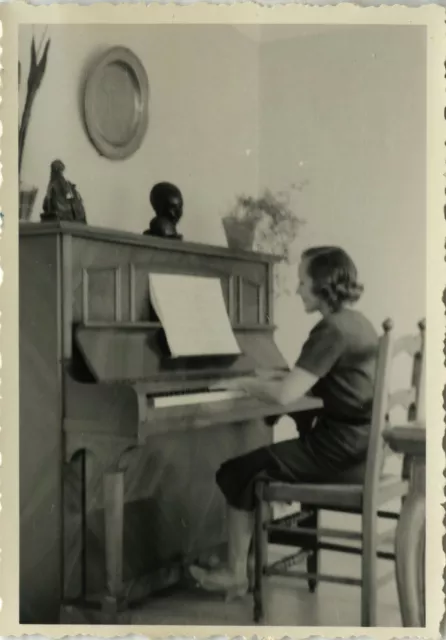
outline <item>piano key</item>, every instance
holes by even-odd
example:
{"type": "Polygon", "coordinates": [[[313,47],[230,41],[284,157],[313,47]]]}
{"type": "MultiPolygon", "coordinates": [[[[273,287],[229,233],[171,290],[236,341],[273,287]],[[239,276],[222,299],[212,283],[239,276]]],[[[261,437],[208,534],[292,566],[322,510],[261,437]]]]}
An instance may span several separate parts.
{"type": "Polygon", "coordinates": [[[247,395],[246,393],[240,390],[223,390],[219,391],[212,391],[197,393],[180,393],[172,395],[160,396],[151,398],[154,408],[159,408],[214,402],[238,399],[247,395]]]}

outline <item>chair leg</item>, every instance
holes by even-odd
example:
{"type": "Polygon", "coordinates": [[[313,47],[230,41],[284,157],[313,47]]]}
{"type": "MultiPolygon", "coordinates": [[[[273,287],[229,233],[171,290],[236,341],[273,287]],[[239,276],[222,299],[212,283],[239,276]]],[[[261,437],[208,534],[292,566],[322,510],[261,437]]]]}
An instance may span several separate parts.
{"type": "Polygon", "coordinates": [[[375,627],[377,624],[377,524],[378,518],[376,509],[364,510],[362,520],[362,532],[363,536],[361,578],[362,578],[361,597],[361,626],[366,627],[375,627]]]}
{"type": "Polygon", "coordinates": [[[263,582],[264,558],[265,544],[263,524],[264,517],[263,514],[264,510],[263,493],[263,483],[258,483],[256,487],[256,503],[255,510],[254,533],[255,572],[254,583],[254,619],[255,623],[262,624],[264,619],[263,590],[263,582]]]}
{"type": "MultiPolygon", "coordinates": [[[[402,480],[409,481],[410,479],[410,460],[408,456],[404,456],[402,466],[402,480]]],[[[401,505],[400,509],[401,511],[404,506],[404,505],[406,497],[404,495],[401,500],[401,505]]]]}
{"type": "MultiPolygon", "coordinates": [[[[255,571],[256,564],[255,543],[256,535],[254,530],[253,538],[249,550],[247,567],[248,579],[248,583],[249,585],[248,590],[250,593],[254,593],[255,583],[255,571]]],[[[262,557],[263,567],[267,566],[268,562],[268,553],[269,537],[267,529],[262,529],[262,557]]],[[[263,523],[271,521],[272,517],[269,512],[271,511],[270,505],[264,504],[262,511],[263,523]]]]}
{"type": "Polygon", "coordinates": [[[255,550],[254,546],[255,542],[255,532],[254,532],[249,551],[248,556],[247,564],[248,586],[248,593],[254,593],[255,581],[255,550]]]}
{"type": "MultiPolygon", "coordinates": [[[[318,536],[311,537],[310,546],[311,553],[307,559],[307,572],[311,574],[318,574],[319,558],[318,536]]],[[[312,509],[307,522],[308,527],[318,529],[319,513],[318,509],[312,509]]],[[[310,593],[314,593],[317,589],[318,583],[317,579],[313,578],[308,578],[308,584],[310,593]]]]}

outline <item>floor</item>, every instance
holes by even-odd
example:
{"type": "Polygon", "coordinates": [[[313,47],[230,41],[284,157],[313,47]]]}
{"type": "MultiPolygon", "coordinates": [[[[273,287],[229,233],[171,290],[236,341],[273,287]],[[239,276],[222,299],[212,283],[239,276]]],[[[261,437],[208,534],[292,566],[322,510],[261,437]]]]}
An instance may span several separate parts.
{"type": "MultiPolygon", "coordinates": [[[[266,580],[266,601],[267,605],[265,625],[277,626],[360,626],[360,589],[356,587],[325,583],[320,584],[315,594],[310,594],[305,582],[292,578],[271,577],[266,580]]],[[[247,596],[240,600],[227,603],[215,596],[211,596],[189,586],[189,588],[177,588],[153,598],[143,607],[133,613],[132,625],[253,625],[252,614],[252,596],[247,596]]],[[[394,565],[387,561],[379,561],[378,568],[379,577],[390,573],[392,579],[378,590],[378,626],[400,627],[401,623],[394,577],[394,565]]],[[[360,556],[355,556],[324,551],[321,555],[320,572],[360,578],[360,556]]],[[[323,526],[344,526],[331,514],[327,514],[323,526]]],[[[283,555],[283,549],[272,547],[269,552],[271,561],[283,555]]],[[[355,526],[353,519],[347,522],[348,516],[342,516],[345,526],[355,526]]]]}

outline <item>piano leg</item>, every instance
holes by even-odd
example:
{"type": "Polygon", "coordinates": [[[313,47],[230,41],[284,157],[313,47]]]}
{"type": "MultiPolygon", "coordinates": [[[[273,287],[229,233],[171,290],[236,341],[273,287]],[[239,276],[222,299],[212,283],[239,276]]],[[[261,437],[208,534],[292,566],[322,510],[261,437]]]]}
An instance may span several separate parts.
{"type": "Polygon", "coordinates": [[[104,494],[105,538],[106,593],[103,599],[102,610],[109,624],[118,624],[118,615],[123,594],[123,561],[124,499],[124,471],[109,471],[104,474],[103,486],[104,494]]]}
{"type": "MultiPolygon", "coordinates": [[[[61,622],[65,624],[131,624],[131,613],[127,607],[123,577],[124,507],[124,484],[125,454],[131,447],[104,446],[103,440],[99,439],[97,448],[90,447],[96,459],[100,461],[103,491],[104,534],[105,578],[105,593],[100,598],[99,602],[95,599],[67,600],[63,606],[61,622]]],[[[67,459],[70,460],[74,452],[85,448],[84,443],[73,440],[68,442],[67,459]]],[[[86,518],[86,495],[84,495],[83,517],[86,518]]],[[[83,597],[86,590],[84,584],[83,597]]],[[[84,490],[86,486],[84,481],[84,490]]]]}

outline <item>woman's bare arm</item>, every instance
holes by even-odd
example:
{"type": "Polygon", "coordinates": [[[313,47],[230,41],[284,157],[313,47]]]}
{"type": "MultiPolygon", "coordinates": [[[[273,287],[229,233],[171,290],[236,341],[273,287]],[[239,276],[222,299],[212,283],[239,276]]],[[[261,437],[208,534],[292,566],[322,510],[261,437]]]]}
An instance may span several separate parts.
{"type": "Polygon", "coordinates": [[[314,386],[319,378],[303,369],[296,367],[289,372],[280,380],[271,380],[259,378],[249,378],[239,379],[225,383],[225,387],[229,389],[239,389],[263,400],[284,406],[288,405],[298,400],[302,397],[314,386]]]}

